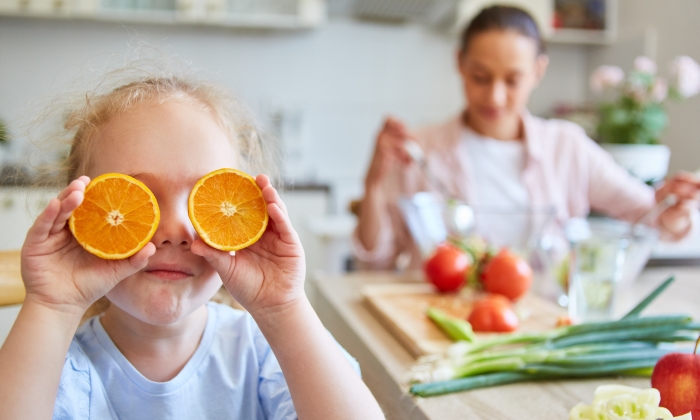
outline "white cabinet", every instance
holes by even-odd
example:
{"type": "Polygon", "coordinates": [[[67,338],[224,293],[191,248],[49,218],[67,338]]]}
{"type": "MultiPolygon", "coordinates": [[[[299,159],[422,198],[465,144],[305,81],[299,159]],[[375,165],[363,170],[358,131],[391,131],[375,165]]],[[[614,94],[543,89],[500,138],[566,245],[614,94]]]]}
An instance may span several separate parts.
{"type": "Polygon", "coordinates": [[[40,212],[44,209],[52,197],[56,195],[56,191],[37,189],[17,188],[0,188],[0,250],[7,250],[20,249],[23,243],[27,232],[40,212]]]}

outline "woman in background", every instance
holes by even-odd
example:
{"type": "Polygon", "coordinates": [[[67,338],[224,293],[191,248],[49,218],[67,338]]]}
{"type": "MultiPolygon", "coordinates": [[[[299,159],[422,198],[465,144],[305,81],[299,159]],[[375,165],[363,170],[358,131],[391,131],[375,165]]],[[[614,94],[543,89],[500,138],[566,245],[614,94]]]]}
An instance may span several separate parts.
{"type": "Polygon", "coordinates": [[[467,106],[461,114],[442,124],[412,132],[400,120],[388,118],[377,137],[375,150],[365,181],[365,195],[362,201],[354,242],[355,255],[364,268],[393,269],[400,254],[410,254],[409,268],[421,266],[420,254],[403,221],[398,205],[399,198],[435,188],[407,153],[406,141],[415,141],[423,149],[428,169],[447,195],[464,201],[470,205],[504,209],[553,207],[560,224],[572,217],[585,217],[592,209],[620,219],[633,222],[672,192],[679,197],[678,203],[661,214],[656,222],[666,239],[680,239],[691,231],[698,181],[689,174],[678,174],[656,191],[628,174],[576,124],[560,120],[548,120],[532,116],[526,108],[530,95],[544,75],[548,64],[541,35],[534,20],[527,12],[514,7],[494,6],[481,11],[463,32],[457,58],[467,106]]]}

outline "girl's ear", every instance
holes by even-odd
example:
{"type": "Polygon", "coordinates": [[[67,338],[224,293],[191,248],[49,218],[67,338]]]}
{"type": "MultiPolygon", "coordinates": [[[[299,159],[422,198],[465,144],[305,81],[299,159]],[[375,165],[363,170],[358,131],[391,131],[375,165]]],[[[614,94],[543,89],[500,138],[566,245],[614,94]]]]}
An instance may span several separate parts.
{"type": "Polygon", "coordinates": [[[539,54],[536,59],[536,64],[535,62],[536,70],[535,68],[536,74],[536,81],[537,85],[541,81],[545,74],[549,63],[549,57],[545,54],[539,54]]]}

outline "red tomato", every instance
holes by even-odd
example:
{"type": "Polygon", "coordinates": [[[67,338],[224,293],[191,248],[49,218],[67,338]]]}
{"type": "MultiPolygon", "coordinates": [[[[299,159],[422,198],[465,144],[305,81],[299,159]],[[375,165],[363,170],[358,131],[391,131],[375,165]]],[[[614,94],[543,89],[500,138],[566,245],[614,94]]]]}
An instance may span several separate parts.
{"type": "Polygon", "coordinates": [[[487,295],[487,296],[475,302],[472,311],[467,320],[471,324],[474,331],[481,332],[510,332],[516,330],[519,325],[518,317],[512,309],[509,300],[501,295],[487,295]]]}
{"type": "Polygon", "coordinates": [[[526,261],[504,247],[497,255],[488,260],[481,273],[480,279],[484,288],[487,292],[501,294],[514,301],[518,299],[528,291],[532,282],[533,272],[530,266],[526,261]]]}
{"type": "Polygon", "coordinates": [[[424,271],[429,281],[441,292],[446,292],[455,291],[461,288],[465,282],[466,274],[470,265],[470,260],[467,254],[458,248],[449,244],[443,244],[438,247],[434,253],[424,264],[424,271]]]}

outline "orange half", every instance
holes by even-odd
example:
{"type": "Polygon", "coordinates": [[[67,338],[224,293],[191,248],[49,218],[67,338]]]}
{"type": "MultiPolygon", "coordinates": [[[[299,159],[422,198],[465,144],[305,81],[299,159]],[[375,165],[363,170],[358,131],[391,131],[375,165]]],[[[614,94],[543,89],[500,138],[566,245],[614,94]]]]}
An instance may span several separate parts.
{"type": "Polygon", "coordinates": [[[115,173],[108,173],[97,177],[90,182],[86,188],[83,203],[74,211],[69,219],[69,227],[77,241],[85,250],[103,259],[123,259],[132,256],[145,246],[154,235],[160,220],[160,211],[155,196],[143,183],[127,175],[115,173]]]}
{"type": "Polygon", "coordinates": [[[210,246],[217,249],[227,251],[235,251],[249,246],[256,242],[263,234],[268,224],[268,214],[261,190],[253,177],[243,172],[233,169],[225,168],[210,173],[201,178],[194,186],[189,196],[188,205],[188,214],[193,225],[202,240],[210,246]]]}

